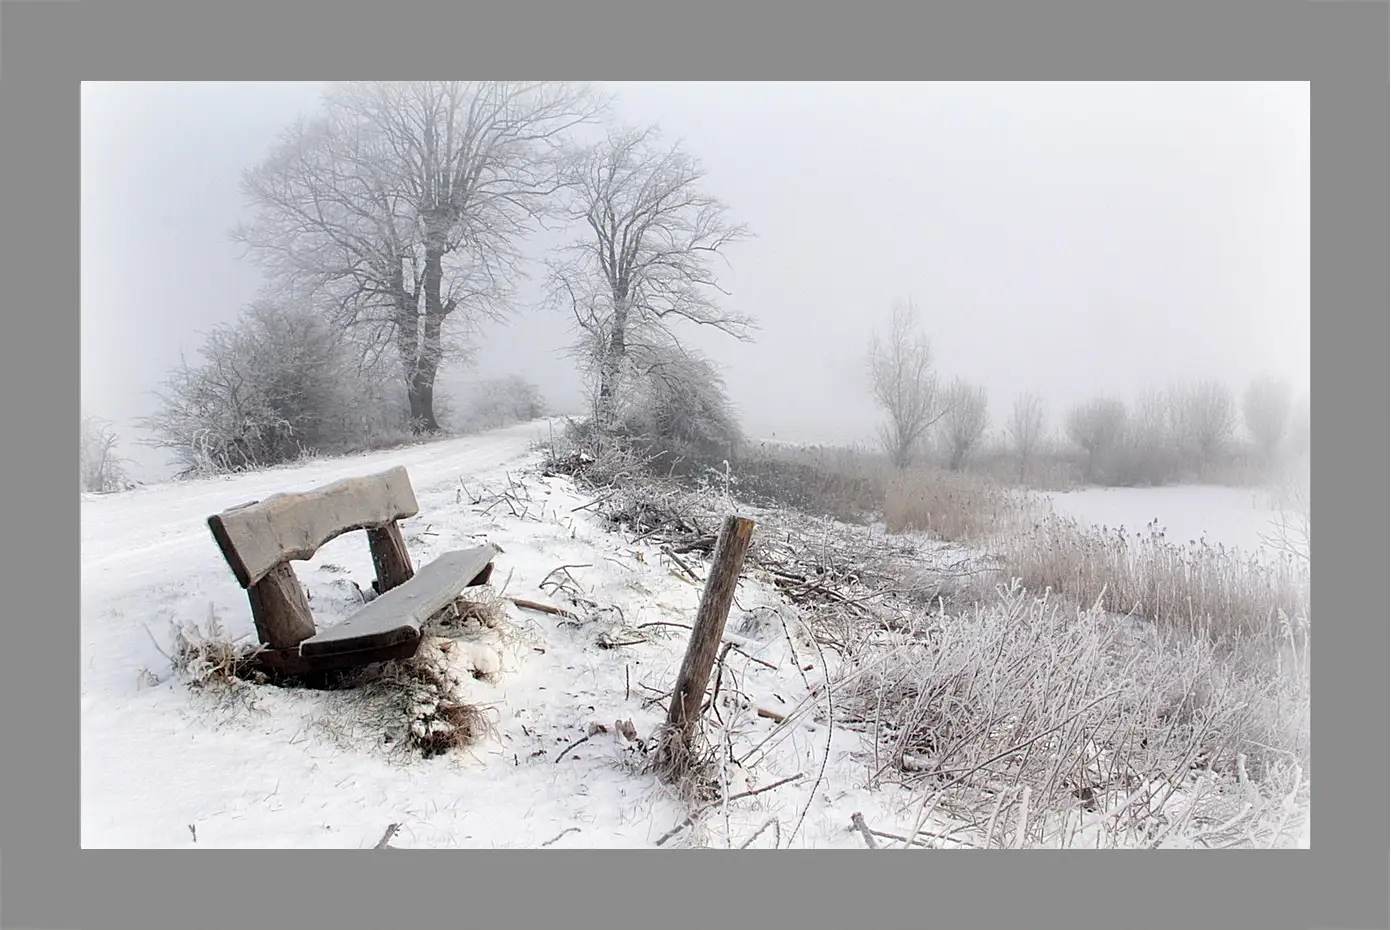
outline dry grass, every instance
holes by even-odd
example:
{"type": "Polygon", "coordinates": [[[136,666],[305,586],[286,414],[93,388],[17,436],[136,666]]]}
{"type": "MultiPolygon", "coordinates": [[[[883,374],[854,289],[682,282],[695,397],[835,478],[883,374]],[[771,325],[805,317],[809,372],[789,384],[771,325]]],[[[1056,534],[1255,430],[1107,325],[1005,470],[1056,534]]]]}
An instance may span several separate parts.
{"type": "Polygon", "coordinates": [[[890,532],[924,532],[946,541],[966,543],[979,543],[1015,526],[1029,514],[1030,506],[1024,496],[980,476],[963,472],[951,472],[928,467],[914,467],[897,474],[888,483],[883,505],[884,523],[890,532]]]}
{"type": "Polygon", "coordinates": [[[1252,802],[1235,828],[1255,846],[1282,841],[1271,826],[1292,772],[1307,774],[1309,761],[1307,650],[1298,669],[1236,659],[1200,640],[1185,639],[1157,646],[1133,638],[1130,624],[1099,611],[1079,611],[1014,588],[966,613],[917,617],[914,626],[863,651],[843,674],[839,717],[865,732],[871,755],[869,784],[896,781],[911,784],[937,813],[961,825],[978,846],[1077,846],[1077,831],[1086,825],[1104,832],[1085,840],[1110,845],[1173,845],[1193,836],[1172,826],[1176,811],[1187,805],[1198,823],[1238,795],[1252,802]]]}
{"type": "MultiPolygon", "coordinates": [[[[897,780],[913,786],[920,821],[934,812],[955,822],[979,846],[1294,846],[1306,816],[1309,766],[1308,559],[1258,560],[1215,545],[1175,545],[1153,526],[1140,533],[1095,529],[1059,518],[1021,492],[978,474],[921,466],[897,473],[860,451],[777,449],[761,454],[763,472],[736,466],[730,494],[818,515],[881,511],[890,533],[909,531],[972,547],[972,564],[951,567],[963,580],[954,598],[917,599],[913,566],[943,557],[920,537],[896,536],[916,554],[874,557],[869,543],[846,550],[851,566],[839,597],[796,599],[821,646],[828,646],[847,664],[834,685],[836,719],[864,732],[871,760],[868,785],[897,780]],[[997,571],[1013,581],[1002,591],[978,583],[997,571]]],[[[678,495],[658,501],[650,494],[610,508],[639,533],[667,524],[697,535],[694,504],[678,495]]],[[[685,795],[709,786],[711,760],[708,751],[676,774],[685,795]]],[[[638,466],[619,484],[649,488],[648,472],[638,466]]],[[[753,560],[762,565],[787,554],[757,550],[753,560]]],[[[617,456],[601,471],[620,475],[617,456]]]]}
{"type": "Polygon", "coordinates": [[[156,647],[169,660],[174,673],[187,681],[190,687],[200,690],[234,687],[247,681],[261,680],[254,668],[254,657],[260,648],[246,643],[241,639],[233,639],[226,633],[214,608],[210,606],[208,619],[205,624],[187,622],[171,624],[171,647],[167,651],[156,643],[156,647]]]}
{"type": "Polygon", "coordinates": [[[1050,591],[1076,604],[1098,605],[1109,612],[1143,617],[1166,629],[1218,641],[1259,637],[1278,642],[1292,634],[1302,639],[1307,635],[1310,577],[1307,563],[1288,555],[1266,560],[1204,541],[1185,545],[1168,540],[1155,522],[1135,534],[1122,529],[1094,528],[1050,514],[1029,531],[1003,535],[996,544],[1007,573],[1034,591],[1050,591]]]}
{"type": "Polygon", "coordinates": [[[788,507],[813,516],[827,516],[847,522],[860,522],[880,511],[892,468],[883,457],[858,448],[824,446],[800,447],[763,444],[744,451],[734,464],[735,490],[740,498],[756,505],[788,507]]]}
{"type": "MultiPolygon", "coordinates": [[[[320,727],[343,743],[354,743],[367,730],[367,742],[415,750],[428,757],[475,744],[489,732],[490,724],[484,711],[461,697],[462,671],[492,681],[496,672],[451,659],[454,643],[432,632],[458,637],[482,629],[497,630],[505,614],[498,596],[486,591],[460,597],[431,621],[429,632],[414,657],[332,675],[311,690],[323,693],[333,707],[320,727]]],[[[187,622],[173,625],[170,650],[158,646],[175,672],[194,692],[214,698],[215,708],[229,717],[257,708],[257,700],[273,683],[256,667],[255,656],[260,648],[230,637],[212,610],[208,621],[202,625],[187,622]]],[[[289,680],[287,690],[297,690],[298,683],[289,680]]]]}
{"type": "Polygon", "coordinates": [[[420,643],[420,651],[410,659],[386,663],[352,682],[347,712],[349,717],[381,734],[381,738],[399,748],[414,749],[428,758],[475,744],[491,733],[491,722],[483,710],[462,698],[463,679],[449,657],[448,639],[431,637],[420,643]]]}

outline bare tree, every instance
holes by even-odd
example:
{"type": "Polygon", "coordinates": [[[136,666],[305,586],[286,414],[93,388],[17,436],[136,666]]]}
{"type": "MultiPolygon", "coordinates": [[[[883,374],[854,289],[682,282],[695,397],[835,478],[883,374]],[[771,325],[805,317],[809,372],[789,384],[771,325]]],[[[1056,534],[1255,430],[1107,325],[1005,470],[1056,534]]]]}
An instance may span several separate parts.
{"type": "Polygon", "coordinates": [[[1175,394],[1159,390],[1148,390],[1140,394],[1128,415],[1118,476],[1123,483],[1159,485],[1173,479],[1178,471],[1178,438],[1175,431],[1174,408],[1175,394]]]}
{"type": "Polygon", "coordinates": [[[989,424],[988,395],[984,387],[970,384],[959,377],[947,389],[943,402],[944,415],[939,425],[947,452],[949,469],[955,471],[960,469],[973,451],[979,446],[989,424]]]}
{"type": "Polygon", "coordinates": [[[1264,376],[1255,379],[1248,385],[1243,400],[1243,418],[1247,430],[1267,461],[1274,459],[1289,429],[1293,404],[1293,391],[1289,382],[1275,377],[1264,376]]]}
{"type": "Polygon", "coordinates": [[[1100,461],[1114,449],[1124,434],[1126,423],[1126,409],[1122,401],[1102,398],[1093,400],[1073,408],[1067,416],[1066,425],[1067,435],[1073,442],[1087,453],[1086,480],[1095,482],[1100,461]]]}
{"type": "Polygon", "coordinates": [[[880,432],[881,443],[897,467],[904,468],[910,464],[930,430],[945,414],[936,373],[933,368],[930,342],[920,328],[916,309],[911,302],[895,305],[887,338],[881,339],[877,332],[871,338],[869,353],[870,380],[875,401],[885,412],[888,418],[880,432]]]}
{"type": "Polygon", "coordinates": [[[748,237],[748,228],[729,219],[726,206],[699,188],[706,175],[699,162],[676,146],[659,147],[655,130],[614,130],[602,141],[573,153],[563,173],[571,219],[582,224],[583,233],[550,263],[550,297],[572,312],[579,335],[578,349],[597,382],[596,411],[601,429],[615,425],[621,380],[629,370],[641,375],[659,357],[679,356],[680,346],[675,327],[682,323],[708,327],[747,341],[755,328],[751,318],[720,307],[719,298],[724,294],[711,267],[730,245],[748,237]]]}
{"type": "Polygon", "coordinates": [[[1177,436],[1181,445],[1199,470],[1209,465],[1225,450],[1233,437],[1237,421],[1235,402],[1231,392],[1225,385],[1214,381],[1204,381],[1176,391],[1174,408],[1172,412],[1177,436]]]}
{"type": "Polygon", "coordinates": [[[254,211],[253,219],[233,233],[286,296],[308,297],[342,327],[356,331],[370,353],[396,350],[416,430],[438,431],[433,385],[443,359],[473,334],[481,321],[506,314],[515,281],[521,277],[519,243],[537,218],[545,214],[558,187],[556,156],[567,130],[597,115],[603,103],[584,86],[544,83],[403,82],[338,84],[325,95],[322,114],[292,125],[272,155],[245,175],[243,189],[254,211]]]}
{"type": "Polygon", "coordinates": [[[81,422],[80,445],[80,478],[82,490],[93,493],[108,493],[129,488],[131,483],[126,471],[125,462],[118,454],[119,438],[112,425],[106,420],[93,416],[85,416],[81,422]]]}
{"type": "Polygon", "coordinates": [[[1043,399],[1036,394],[1026,393],[1019,396],[1014,403],[1009,420],[1006,425],[1006,433],[1019,463],[1021,482],[1026,477],[1028,466],[1038,451],[1043,441],[1046,411],[1043,399]]]}

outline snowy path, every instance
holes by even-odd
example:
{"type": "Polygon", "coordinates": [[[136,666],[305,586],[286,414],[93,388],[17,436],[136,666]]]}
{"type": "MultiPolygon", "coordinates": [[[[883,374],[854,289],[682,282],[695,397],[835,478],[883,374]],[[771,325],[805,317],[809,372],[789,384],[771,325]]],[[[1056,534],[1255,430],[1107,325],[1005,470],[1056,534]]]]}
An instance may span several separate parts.
{"type": "Polygon", "coordinates": [[[83,598],[107,599],[148,585],[171,582],[195,566],[226,569],[203,521],[210,515],[231,506],[293,488],[306,488],[399,465],[407,466],[418,497],[445,483],[452,488],[476,475],[493,472],[524,457],[534,442],[544,437],[544,424],[530,423],[474,437],[334,459],[237,476],[157,485],[107,497],[89,496],[83,500],[81,512],[82,578],[83,598]]]}
{"type": "MultiPolygon", "coordinates": [[[[560,761],[555,756],[594,723],[631,719],[645,737],[653,732],[665,709],[650,697],[670,687],[685,644],[680,629],[619,651],[594,647],[608,619],[597,615],[578,628],[541,615],[509,610],[498,681],[468,681],[467,699],[491,711],[497,733],[473,749],[430,760],[402,760],[380,750],[381,732],[344,717],[344,695],[258,687],[255,708],[229,713],[170,677],[166,649],[171,623],[202,623],[213,610],[231,635],[253,635],[247,602],[205,527],[208,514],[283,490],[300,489],[401,464],[408,467],[422,511],[402,526],[416,564],[482,536],[503,546],[494,582],[513,594],[549,600],[536,586],[558,564],[587,565],[576,572],[594,602],[618,607],[628,622],[689,620],[699,599],[699,588],[671,575],[655,548],[627,546],[578,506],[586,502],[566,480],[526,477],[532,508],[527,520],[471,503],[459,486],[498,488],[536,461],[529,448],[547,433],[543,422],[422,446],[311,463],[226,479],[160,485],[82,502],[81,711],[83,848],[361,848],[373,845],[388,823],[403,824],[394,844],[405,847],[536,847],[570,829],[555,848],[647,847],[685,816],[668,794],[623,763],[628,747],[610,736],[592,740],[560,761]]],[[[372,563],[361,534],[347,534],[296,567],[320,622],[343,617],[355,606],[345,578],[368,582],[372,563]]],[[[739,659],[737,672],[749,692],[773,702],[799,700],[806,686],[771,637],[759,664],[739,659]]],[[[844,828],[861,792],[842,792],[814,804],[797,845],[855,845],[844,828]]],[[[757,777],[771,780],[813,765],[826,746],[825,728],[810,725],[757,777]]],[[[800,806],[806,798],[788,789],[762,796],[757,809],[737,814],[733,826],[748,835],[778,805],[800,806]]],[[[838,734],[830,769],[855,769],[856,736],[838,734]]],[[[777,601],[777,595],[751,579],[739,589],[746,608],[777,601]]],[[[752,736],[773,726],[749,713],[752,736]]]]}

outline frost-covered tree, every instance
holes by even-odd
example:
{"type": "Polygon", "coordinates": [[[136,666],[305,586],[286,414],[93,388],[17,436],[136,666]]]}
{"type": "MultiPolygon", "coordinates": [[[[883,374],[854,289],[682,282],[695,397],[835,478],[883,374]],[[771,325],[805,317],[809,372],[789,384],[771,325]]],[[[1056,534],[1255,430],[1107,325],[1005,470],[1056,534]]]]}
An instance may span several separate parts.
{"type": "Polygon", "coordinates": [[[270,156],[245,174],[243,187],[254,216],[234,234],[282,293],[304,299],[373,352],[395,354],[416,430],[438,431],[434,380],[447,356],[460,353],[482,320],[502,318],[510,309],[515,284],[524,275],[519,246],[538,218],[553,210],[559,185],[557,156],[569,130],[599,114],[603,103],[582,84],[420,81],[416,82],[352,82],[334,86],[324,97],[322,111],[291,126],[270,156]]]}
{"type": "Polygon", "coordinates": [[[880,431],[881,444],[897,467],[904,468],[911,464],[933,427],[946,414],[933,363],[930,341],[921,329],[916,309],[910,301],[894,306],[888,333],[882,339],[878,333],[872,334],[869,351],[870,384],[875,402],[884,412],[887,418],[880,431]]]}
{"type": "Polygon", "coordinates": [[[552,299],[571,313],[578,332],[577,347],[595,383],[595,415],[601,429],[618,424],[624,381],[631,370],[646,370],[658,355],[682,357],[681,326],[706,327],[746,341],[755,329],[753,319],[724,307],[714,265],[730,246],[748,237],[747,227],[731,219],[726,205],[702,189],[707,174],[698,161],[679,146],[661,146],[654,129],[612,131],[605,139],[572,153],[563,172],[568,217],[582,230],[576,239],[561,249],[550,265],[549,283],[552,299]]]}

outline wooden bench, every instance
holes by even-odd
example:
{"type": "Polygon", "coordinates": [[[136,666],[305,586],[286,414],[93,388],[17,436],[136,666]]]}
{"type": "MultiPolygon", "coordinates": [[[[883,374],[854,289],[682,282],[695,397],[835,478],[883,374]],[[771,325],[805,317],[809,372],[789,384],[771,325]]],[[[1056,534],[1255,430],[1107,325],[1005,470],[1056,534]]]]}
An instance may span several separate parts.
{"type": "Polygon", "coordinates": [[[241,586],[247,591],[258,637],[265,648],[260,657],[266,668],[287,675],[355,666],[414,655],[420,645],[422,624],[467,588],[488,582],[498,548],[492,545],[448,552],[415,573],[397,521],[418,514],[419,508],[405,468],[397,467],[377,475],[346,479],[306,492],[276,494],[264,500],[238,506],[207,518],[212,535],[241,586]],[[318,632],[303,588],[289,562],[309,559],[330,540],[356,530],[366,530],[376,576],[374,587],[380,595],[340,624],[318,632]]]}

